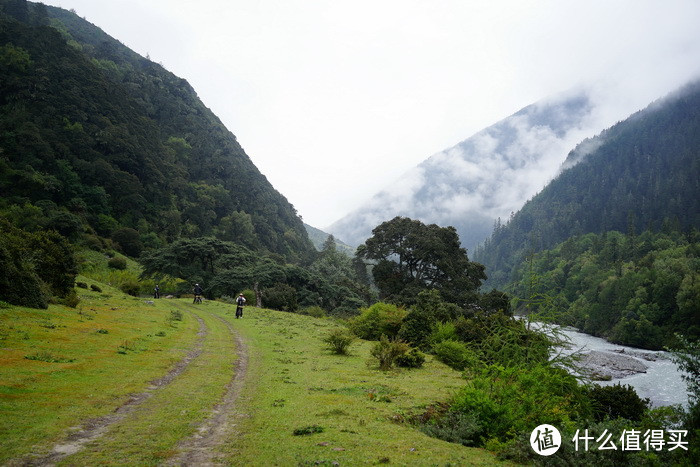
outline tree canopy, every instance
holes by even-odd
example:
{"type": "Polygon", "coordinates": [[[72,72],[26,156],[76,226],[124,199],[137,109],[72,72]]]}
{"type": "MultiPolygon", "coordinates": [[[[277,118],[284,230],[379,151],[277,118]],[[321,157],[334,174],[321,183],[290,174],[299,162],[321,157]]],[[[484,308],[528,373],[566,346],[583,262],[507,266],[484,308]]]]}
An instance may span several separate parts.
{"type": "Polygon", "coordinates": [[[0,217],[16,216],[30,230],[52,228],[77,243],[87,235],[114,242],[114,246],[132,257],[180,238],[213,236],[258,250],[280,254],[291,262],[311,260],[313,249],[300,218],[287,200],[275,190],[254,165],[235,137],[199,99],[189,83],[132,51],[77,15],[59,8],[39,6],[23,1],[0,0],[0,213],[0,217]]]}
{"type": "Polygon", "coordinates": [[[469,261],[465,248],[460,247],[458,234],[453,227],[441,227],[434,224],[426,225],[419,221],[403,217],[397,217],[378,226],[373,230],[373,235],[362,245],[358,246],[357,257],[374,263],[372,274],[376,285],[379,289],[381,298],[409,304],[413,302],[420,290],[433,289],[439,290],[445,300],[464,306],[473,301],[482,281],[486,278],[483,265],[469,261]]]}

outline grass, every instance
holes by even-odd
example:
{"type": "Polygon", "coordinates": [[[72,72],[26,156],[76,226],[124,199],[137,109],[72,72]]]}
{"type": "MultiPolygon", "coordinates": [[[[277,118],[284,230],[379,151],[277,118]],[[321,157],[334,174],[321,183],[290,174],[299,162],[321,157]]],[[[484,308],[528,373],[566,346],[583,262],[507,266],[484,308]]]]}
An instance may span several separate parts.
{"type": "Polygon", "coordinates": [[[332,321],[288,313],[248,308],[244,319],[235,321],[235,325],[249,342],[250,356],[247,384],[240,404],[247,415],[243,420],[238,431],[224,445],[224,457],[228,463],[238,465],[311,465],[337,462],[343,465],[390,463],[418,465],[473,464],[493,464],[498,462],[491,453],[431,438],[417,430],[406,421],[409,416],[420,412],[433,402],[446,400],[452,392],[464,384],[461,375],[441,363],[428,358],[423,368],[380,371],[370,357],[371,342],[358,340],[350,349],[350,355],[338,355],[327,349],[322,339],[338,325],[332,321]]]}
{"type": "Polygon", "coordinates": [[[164,301],[159,301],[153,306],[143,306],[143,301],[135,298],[122,298],[123,293],[104,285],[111,295],[80,289],[81,302],[76,309],[52,305],[46,310],[13,307],[0,309],[0,434],[0,464],[47,448],[64,437],[69,429],[82,421],[107,414],[128,400],[129,394],[143,391],[149,382],[161,376],[177,361],[181,359],[196,338],[197,322],[192,317],[174,327],[168,323],[169,305],[164,301]],[[126,341],[131,349],[125,356],[117,352],[126,341]],[[161,330],[167,330],[165,337],[154,336],[161,330]]]}
{"type": "MultiPolygon", "coordinates": [[[[429,357],[423,368],[380,371],[370,355],[371,342],[356,340],[347,356],[334,354],[322,340],[339,325],[332,320],[247,307],[244,319],[235,320],[233,306],[211,301],[194,307],[188,300],[155,300],[154,305],[127,295],[103,282],[97,282],[102,292],[79,288],[81,301],[76,310],[53,305],[47,310],[0,307],[0,446],[0,464],[15,463],[31,454],[45,454],[83,422],[113,412],[133,395],[146,391],[150,382],[166,374],[197,343],[198,315],[209,331],[202,343],[202,352],[175,380],[158,390],[103,435],[60,463],[70,465],[95,465],[99,464],[150,465],[162,463],[177,454],[178,443],[192,435],[221,397],[233,373],[234,343],[224,318],[244,336],[248,346],[249,360],[246,384],[236,406],[235,428],[217,452],[222,462],[235,465],[311,465],[337,462],[343,465],[384,463],[420,465],[451,464],[495,464],[492,453],[430,438],[405,421],[435,402],[443,401],[464,384],[460,374],[429,357]]],[[[79,275],[79,281],[95,283],[95,279],[79,275]]]]}
{"type": "Polygon", "coordinates": [[[63,460],[66,465],[94,465],[101,464],[140,465],[160,463],[175,455],[178,441],[193,434],[198,425],[209,415],[212,407],[221,399],[226,385],[232,377],[235,351],[230,332],[224,323],[211,314],[203,310],[198,310],[186,301],[179,301],[178,305],[195,309],[195,313],[205,321],[208,331],[200,357],[196,358],[180,376],[159,390],[128,417],[112,426],[107,435],[89,444],[86,449],[63,460]]]}

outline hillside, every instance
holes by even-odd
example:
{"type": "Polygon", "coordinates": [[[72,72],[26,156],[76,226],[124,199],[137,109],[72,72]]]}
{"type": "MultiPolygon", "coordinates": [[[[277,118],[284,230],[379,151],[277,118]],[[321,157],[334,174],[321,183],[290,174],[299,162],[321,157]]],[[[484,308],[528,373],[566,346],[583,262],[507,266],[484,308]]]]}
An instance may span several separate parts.
{"type": "MultiPolygon", "coordinates": [[[[311,241],[316,249],[316,250],[321,251],[325,242],[329,239],[330,234],[305,223],[304,225],[311,241]]],[[[346,253],[350,257],[354,256],[355,249],[338,239],[334,237],[335,244],[339,251],[346,253]]]]}
{"type": "Polygon", "coordinates": [[[492,235],[475,254],[475,259],[487,267],[488,286],[502,287],[515,278],[513,273],[529,252],[550,248],[572,236],[590,233],[600,234],[613,230],[629,233],[663,229],[687,231],[700,226],[700,82],[694,82],[658,101],[577,147],[568,157],[567,166],[560,175],[529,201],[503,225],[497,225],[492,235]]]}
{"type": "Polygon", "coordinates": [[[212,236],[257,250],[280,254],[290,261],[309,258],[313,251],[302,222],[293,207],[260,173],[236,139],[199,99],[189,83],[132,51],[91,24],[66,10],[20,1],[1,0],[0,7],[0,109],[0,211],[18,225],[28,230],[53,228],[74,241],[101,245],[111,241],[129,255],[138,256],[143,249],[157,248],[176,239],[212,236]]]}
{"type": "Polygon", "coordinates": [[[489,235],[497,218],[505,218],[522,206],[522,201],[532,196],[552,178],[570,150],[577,143],[601,130],[596,116],[598,110],[585,91],[561,94],[531,105],[479,132],[451,148],[437,153],[376,194],[363,206],[332,224],[327,230],[352,245],[358,245],[371,235],[371,231],[375,226],[396,216],[404,216],[444,226],[451,225],[457,229],[463,246],[471,251],[489,235]]]}

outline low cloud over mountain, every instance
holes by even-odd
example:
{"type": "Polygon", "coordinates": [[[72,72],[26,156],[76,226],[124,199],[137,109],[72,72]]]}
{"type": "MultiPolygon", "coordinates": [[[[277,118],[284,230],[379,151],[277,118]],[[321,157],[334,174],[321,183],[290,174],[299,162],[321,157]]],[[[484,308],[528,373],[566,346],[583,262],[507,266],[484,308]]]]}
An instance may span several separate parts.
{"type": "Polygon", "coordinates": [[[455,146],[434,155],[376,194],[363,206],[331,225],[327,230],[352,245],[358,245],[371,235],[371,230],[379,224],[398,215],[419,219],[424,222],[455,226],[465,247],[471,250],[489,235],[497,218],[506,219],[557,174],[568,153],[581,141],[597,133],[627,114],[611,111],[610,105],[597,105],[591,91],[577,91],[564,94],[530,105],[511,116],[479,132],[455,146]]]}

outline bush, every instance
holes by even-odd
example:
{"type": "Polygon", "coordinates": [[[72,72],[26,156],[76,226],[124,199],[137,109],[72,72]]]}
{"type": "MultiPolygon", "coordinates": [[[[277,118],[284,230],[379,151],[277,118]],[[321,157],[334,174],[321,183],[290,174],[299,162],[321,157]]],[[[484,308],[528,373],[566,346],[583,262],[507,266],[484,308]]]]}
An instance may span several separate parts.
{"type": "Polygon", "coordinates": [[[470,366],[474,366],[478,364],[477,356],[474,353],[465,343],[449,339],[436,344],[433,348],[433,351],[436,357],[441,361],[456,370],[461,371],[470,366]]]}
{"type": "Polygon", "coordinates": [[[473,375],[465,387],[458,392],[452,401],[450,410],[473,415],[476,421],[483,429],[478,445],[492,438],[502,441],[510,440],[520,432],[531,432],[534,427],[544,423],[551,424],[561,429],[575,425],[575,421],[582,421],[591,415],[589,401],[582,387],[578,385],[576,378],[563,369],[545,365],[506,368],[492,365],[473,375]]]}
{"type": "Polygon", "coordinates": [[[396,360],[396,365],[400,367],[409,368],[418,368],[422,367],[425,361],[425,355],[417,349],[413,348],[407,353],[403,355],[398,356],[396,360]]]}
{"type": "Polygon", "coordinates": [[[447,412],[444,416],[436,420],[431,420],[421,425],[419,430],[430,436],[450,442],[457,443],[467,446],[472,446],[476,444],[480,434],[483,430],[478,421],[474,415],[460,412],[447,412]]]}
{"type": "Polygon", "coordinates": [[[264,307],[285,311],[294,312],[298,308],[296,290],[292,287],[283,283],[278,283],[273,286],[262,290],[262,299],[264,307]]]}
{"type": "Polygon", "coordinates": [[[386,335],[382,335],[379,341],[372,348],[370,352],[372,356],[378,360],[380,369],[386,371],[392,368],[399,357],[407,353],[410,347],[404,342],[397,340],[390,340],[386,335]]]}
{"type": "Polygon", "coordinates": [[[336,329],[322,339],[334,353],[342,355],[347,355],[349,347],[356,338],[345,329],[336,329]]]}
{"type": "Polygon", "coordinates": [[[594,419],[599,422],[609,419],[623,418],[633,421],[640,421],[649,407],[649,399],[641,399],[633,388],[629,385],[623,386],[620,384],[609,386],[594,385],[587,390],[587,394],[591,401],[592,408],[594,419]]]}
{"type": "Polygon", "coordinates": [[[111,258],[108,261],[108,267],[112,269],[121,270],[125,270],[127,267],[127,263],[125,258],[116,256],[111,258]]]}
{"type": "Polygon", "coordinates": [[[406,314],[406,310],[389,303],[377,302],[368,308],[364,309],[360,315],[354,318],[349,322],[349,326],[353,333],[362,339],[371,340],[379,340],[382,335],[392,338],[396,337],[401,326],[402,321],[406,314]]]}
{"type": "Polygon", "coordinates": [[[100,239],[94,235],[84,234],[82,239],[82,243],[91,250],[100,252],[104,248],[102,243],[100,239]]]}
{"type": "Polygon", "coordinates": [[[418,293],[415,305],[411,307],[410,311],[404,319],[399,333],[399,337],[414,346],[423,349],[429,348],[431,343],[430,340],[432,330],[435,323],[440,322],[450,322],[462,314],[461,309],[456,305],[444,302],[438,290],[433,289],[431,290],[424,290],[418,293]]]}
{"type": "Polygon", "coordinates": [[[67,306],[71,308],[75,308],[79,304],[80,300],[79,296],[78,296],[74,290],[72,292],[63,297],[55,301],[58,303],[67,306]]]}
{"type": "Polygon", "coordinates": [[[90,289],[96,292],[102,292],[102,289],[98,286],[96,284],[92,284],[91,286],[90,284],[90,289]]]}
{"type": "Polygon", "coordinates": [[[120,286],[120,288],[123,292],[133,296],[139,296],[140,290],[140,284],[135,280],[125,280],[120,286]]]}
{"type": "Polygon", "coordinates": [[[437,344],[447,340],[451,340],[455,341],[458,340],[455,324],[452,322],[438,322],[433,328],[428,340],[431,346],[435,346],[437,344]]]}
{"type": "Polygon", "coordinates": [[[76,287],[80,288],[87,289],[88,287],[87,283],[82,282],[78,281],[77,283],[76,281],[76,287]]]}
{"type": "Polygon", "coordinates": [[[44,232],[32,233],[21,230],[13,226],[6,221],[0,219],[0,289],[4,300],[15,305],[37,308],[47,308],[50,296],[65,297],[73,291],[78,268],[71,246],[66,239],[55,232],[44,232]]]}
{"type": "Polygon", "coordinates": [[[324,310],[319,306],[310,306],[300,310],[299,313],[302,314],[312,316],[317,318],[321,318],[326,316],[325,310],[324,310]]]}

